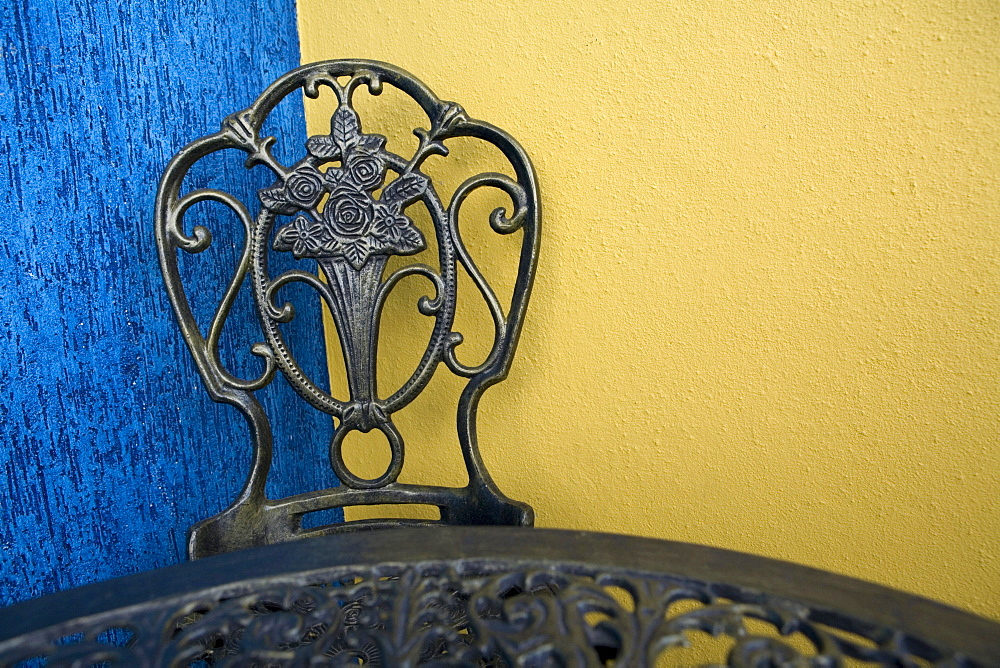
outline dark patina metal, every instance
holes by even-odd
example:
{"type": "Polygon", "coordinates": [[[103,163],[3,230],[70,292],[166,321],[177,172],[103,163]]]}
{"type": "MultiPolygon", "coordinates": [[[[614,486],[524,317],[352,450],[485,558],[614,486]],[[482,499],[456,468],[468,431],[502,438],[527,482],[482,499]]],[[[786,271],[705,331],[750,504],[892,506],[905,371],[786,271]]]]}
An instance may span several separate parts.
{"type": "Polygon", "coordinates": [[[52,665],[117,664],[159,666],[218,665],[245,666],[369,665],[376,666],[594,666],[699,665],[819,667],[841,666],[849,659],[882,666],[1000,666],[1000,625],[911,595],[789,563],[688,544],[613,535],[503,527],[440,527],[428,529],[405,528],[331,536],[237,552],[56,594],[0,611],[0,665],[41,656],[52,665]]]}
{"type": "Polygon", "coordinates": [[[475,410],[482,391],[507,375],[531,286],[538,248],[538,195],[532,168],[521,148],[502,131],[467,117],[457,105],[440,101],[410,75],[388,65],[366,61],[334,61],[302,67],[277,81],[250,108],[226,119],[221,132],[188,145],[171,163],[161,183],[157,206],[157,235],[165,281],[183,333],[212,398],[239,408],[252,427],[255,459],[246,485],[230,509],[191,528],[188,551],[197,561],[66,591],[0,610],[0,665],[289,666],[599,666],[696,665],[824,667],[847,665],[918,666],[1000,666],[1000,625],[919,597],[789,563],[688,544],[613,535],[531,529],[532,509],[506,498],[495,488],[477,452],[475,410]],[[345,486],[275,501],[263,494],[271,458],[271,425],[254,393],[272,382],[279,370],[304,400],[337,421],[329,448],[331,465],[345,486]],[[441,362],[468,382],[458,405],[458,432],[471,483],[461,490],[397,483],[404,442],[391,417],[418,394],[441,362]],[[184,212],[199,201],[216,201],[235,211],[246,232],[242,255],[207,332],[200,331],[177,272],[178,251],[200,253],[212,243],[207,228],[182,226],[184,212]],[[435,322],[425,353],[410,380],[386,399],[376,393],[375,364],[380,315],[386,296],[402,278],[424,276],[435,288],[417,307],[435,322]],[[344,356],[351,398],[337,400],[308,378],[289,350],[280,330],[295,314],[277,295],[291,281],[309,285],[332,310],[344,356]],[[458,233],[457,214],[468,194],[480,187],[498,188],[512,198],[512,214],[495,210],[489,223],[499,234],[522,230],[519,272],[512,302],[506,312],[475,265],[458,233]],[[261,123],[278,101],[301,88],[314,98],[323,84],[333,89],[339,102],[329,134],[308,139],[306,156],[288,168],[270,153],[272,138],[260,138],[261,123]],[[431,120],[410,159],[386,151],[384,137],[364,133],[350,98],[360,84],[377,94],[384,83],[397,87],[415,99],[431,120]],[[258,214],[225,192],[204,189],[180,194],[181,180],[197,160],[224,148],[238,148],[277,175],[274,184],[259,191],[258,214]],[[474,136],[500,148],[517,177],[482,173],[464,181],[445,206],[419,167],[430,154],[446,154],[445,139],[474,136]],[[219,362],[219,338],[238,292],[248,279],[265,341],[251,348],[265,363],[259,378],[243,381],[219,362]],[[492,350],[481,366],[465,367],[455,357],[456,274],[466,270],[487,302],[496,328],[492,350]],[[302,529],[303,514],[327,508],[382,503],[429,503],[441,507],[441,522],[382,520],[302,529]],[[347,433],[375,429],[387,435],[393,458],[386,472],[373,480],[356,476],[345,466],[340,449],[347,433]],[[439,249],[439,268],[415,263],[383,276],[389,255],[409,255],[423,248],[431,232],[439,249]],[[270,276],[268,253],[289,253],[309,267],[270,276]],[[419,202],[428,209],[435,229],[419,231],[405,211],[419,202]],[[449,523],[522,525],[505,527],[408,525],[449,523]]]}
{"type": "Polygon", "coordinates": [[[479,454],[474,421],[482,391],[506,376],[514,353],[534,275],[539,239],[539,202],[534,172],[525,153],[511,136],[487,123],[470,119],[459,105],[441,100],[415,78],[394,66],[372,61],[342,60],[307,65],[280,78],[247,109],[227,117],[220,132],[191,143],[172,160],[161,181],[156,206],[156,232],[167,289],[183,333],[212,399],[235,406],[249,421],[254,442],[253,464],[243,490],[227,510],[194,526],[189,532],[189,555],[193,558],[306,536],[435,521],[389,519],[335,524],[304,530],[301,519],[306,513],[354,505],[425,504],[439,507],[443,524],[533,524],[532,508],[504,496],[493,483],[479,454]],[[272,455],[271,422],[254,394],[271,382],[280,371],[299,396],[337,422],[329,448],[330,464],[343,486],[275,500],[266,498],[265,487],[272,455]],[[420,394],[441,362],[452,372],[469,380],[457,407],[458,435],[470,481],[464,489],[398,483],[404,457],[403,439],[391,417],[420,394]],[[233,210],[247,231],[242,256],[207,333],[199,330],[178,271],[178,252],[201,253],[212,243],[211,232],[201,225],[187,232],[182,219],[190,207],[201,201],[216,201],[233,210]],[[407,382],[386,398],[376,393],[376,359],[381,310],[390,291],[407,276],[421,276],[430,282],[435,293],[418,301],[419,312],[435,321],[423,358],[407,382]],[[280,328],[296,316],[293,307],[278,298],[283,286],[299,281],[313,288],[332,313],[342,349],[350,393],[349,400],[336,399],[314,382],[292,355],[280,328]],[[511,303],[503,307],[467,250],[458,229],[459,210],[470,193],[485,186],[505,192],[512,201],[511,212],[496,208],[488,221],[497,234],[522,233],[518,272],[511,303]],[[278,102],[300,90],[315,99],[324,85],[334,90],[338,103],[328,134],[308,138],[304,157],[289,167],[280,163],[271,152],[275,137],[261,137],[261,127],[278,102]],[[420,142],[412,156],[403,157],[387,150],[385,136],[364,133],[351,97],[362,84],[375,96],[388,84],[411,96],[428,116],[429,128],[413,130],[420,142]],[[462,183],[445,205],[420,167],[430,155],[448,156],[447,140],[472,136],[498,147],[510,164],[516,177],[481,172],[462,183]],[[247,168],[261,164],[273,172],[277,181],[258,192],[259,202],[245,204],[228,193],[207,188],[181,194],[182,180],[195,163],[209,154],[231,148],[245,151],[247,168]],[[265,340],[250,351],[264,360],[264,371],[252,381],[235,377],[221,363],[218,350],[220,334],[239,291],[248,279],[265,340]],[[471,368],[458,361],[454,351],[463,338],[454,328],[458,271],[467,272],[485,300],[496,326],[492,350],[482,364],[471,368]],[[356,476],[344,463],[341,446],[349,432],[380,430],[390,443],[391,461],[385,473],[371,480],[356,476]],[[413,263],[384,276],[390,255],[410,255],[426,248],[425,233],[435,235],[439,267],[413,263]],[[270,252],[290,252],[302,266],[272,277],[268,260],[270,252]],[[421,232],[405,212],[412,206],[425,206],[434,229],[421,232]]]}

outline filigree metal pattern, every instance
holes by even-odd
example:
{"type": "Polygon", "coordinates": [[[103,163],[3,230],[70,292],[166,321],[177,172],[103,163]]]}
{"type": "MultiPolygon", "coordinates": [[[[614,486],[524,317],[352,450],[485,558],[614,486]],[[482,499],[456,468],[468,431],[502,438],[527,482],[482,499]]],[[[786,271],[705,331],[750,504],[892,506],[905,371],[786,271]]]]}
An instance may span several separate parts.
{"type": "MultiPolygon", "coordinates": [[[[531,509],[502,495],[491,480],[478,453],[474,419],[481,392],[506,376],[515,349],[533,277],[538,248],[539,204],[534,174],[526,154],[509,135],[486,123],[471,119],[458,104],[441,101],[412,76],[392,66],[371,61],[329,61],[299,68],[276,81],[250,108],[227,117],[221,131],[190,144],[175,157],[163,176],[157,201],[157,236],[164,279],[182,330],[212,399],[235,406],[249,419],[254,439],[254,461],[244,490],[228,510],[191,528],[188,552],[195,557],[312,534],[357,529],[339,524],[303,531],[300,520],[306,512],[357,504],[419,503],[439,506],[443,523],[531,524],[531,509]],[[288,499],[270,500],[263,494],[272,450],[270,423],[254,393],[268,385],[279,371],[310,405],[332,417],[336,425],[328,447],[331,466],[344,487],[313,492],[288,499]],[[470,481],[464,489],[398,484],[404,460],[404,442],[391,417],[421,393],[440,363],[469,381],[458,405],[457,427],[470,481]],[[210,200],[232,209],[247,232],[242,256],[206,335],[194,321],[177,267],[177,252],[202,253],[213,242],[210,232],[200,225],[187,232],[182,220],[191,205],[210,200]],[[423,276],[435,291],[418,302],[418,312],[435,320],[424,354],[409,379],[388,397],[377,396],[376,365],[380,319],[387,296],[404,277],[423,276]],[[295,281],[311,287],[332,313],[344,358],[350,397],[346,401],[333,397],[306,374],[285,342],[281,327],[296,317],[293,306],[280,300],[280,289],[295,281]],[[512,207],[493,211],[489,223],[496,233],[522,232],[518,277],[511,302],[505,309],[477,267],[458,232],[458,213],[469,194],[478,188],[495,188],[511,197],[512,207]],[[259,129],[279,100],[300,89],[314,99],[325,85],[338,98],[328,134],[309,137],[304,157],[287,167],[272,154],[275,137],[262,137],[259,129]],[[408,159],[387,150],[385,136],[365,133],[351,98],[361,85],[377,96],[385,85],[397,87],[417,102],[427,115],[430,129],[416,128],[419,145],[408,159]],[[246,166],[264,165],[275,174],[274,184],[258,191],[257,213],[228,193],[207,188],[180,194],[180,185],[188,169],[207,154],[234,147],[247,153],[246,166]],[[447,139],[472,136],[500,148],[516,177],[484,172],[468,178],[445,205],[421,167],[430,155],[448,156],[447,139]],[[250,349],[265,362],[257,379],[239,379],[219,361],[218,341],[237,295],[248,279],[265,340],[250,349]],[[463,337],[453,329],[459,271],[466,271],[485,300],[494,321],[494,344],[484,363],[471,367],[459,363],[454,352],[463,337]],[[343,440],[350,432],[380,430],[390,443],[391,461],[385,473],[373,479],[360,478],[348,469],[342,455],[343,440]],[[426,238],[407,213],[410,206],[423,206],[429,214],[438,251],[438,268],[414,262],[385,276],[388,257],[412,255],[428,247],[426,238]],[[290,254],[304,266],[272,276],[268,268],[271,251],[290,254]]],[[[402,520],[386,520],[375,525],[399,525],[402,520]]]]}
{"type": "MultiPolygon", "coordinates": [[[[200,591],[67,622],[0,643],[0,666],[43,656],[49,665],[89,665],[95,663],[159,666],[219,665],[332,666],[647,666],[656,665],[835,667],[853,659],[856,665],[969,667],[983,664],[906,631],[811,604],[730,583],[567,558],[564,550],[549,559],[467,558],[337,566],[200,591]],[[702,640],[729,638],[700,648],[702,640]]],[[[643,541],[618,537],[638,550],[643,541]]],[[[813,594],[805,580],[803,596],[813,594]]]]}

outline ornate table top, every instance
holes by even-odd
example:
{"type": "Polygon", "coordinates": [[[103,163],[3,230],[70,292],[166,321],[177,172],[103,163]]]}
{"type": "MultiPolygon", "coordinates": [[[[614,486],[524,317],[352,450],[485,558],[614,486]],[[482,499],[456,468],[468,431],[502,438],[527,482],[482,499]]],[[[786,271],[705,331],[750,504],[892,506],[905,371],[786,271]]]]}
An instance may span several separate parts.
{"type": "Polygon", "coordinates": [[[628,665],[836,666],[854,658],[852,665],[1000,666],[1000,624],[921,598],[865,582],[788,563],[703,546],[607,534],[504,527],[447,527],[443,526],[360,531],[235,552],[54,594],[0,610],[0,666],[45,656],[49,665],[436,665],[527,666],[628,665]]]}

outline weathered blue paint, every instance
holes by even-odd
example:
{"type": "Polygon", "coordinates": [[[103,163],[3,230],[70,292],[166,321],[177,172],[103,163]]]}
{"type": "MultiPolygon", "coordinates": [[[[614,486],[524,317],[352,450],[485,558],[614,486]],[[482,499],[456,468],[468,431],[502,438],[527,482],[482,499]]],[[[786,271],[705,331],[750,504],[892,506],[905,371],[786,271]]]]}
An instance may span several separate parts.
{"type": "MultiPolygon", "coordinates": [[[[247,105],[268,82],[299,62],[293,0],[215,0],[7,0],[0,9],[0,222],[0,564],[0,604],[85,583],[183,560],[185,527],[224,508],[240,488],[249,462],[247,429],[235,412],[207,400],[175,325],[161,286],[152,231],[153,201],[159,174],[173,153],[189,140],[217,129],[223,116],[247,105]]],[[[330,425],[298,400],[280,378],[267,402],[286,419],[276,430],[276,497],[335,483],[321,459],[330,425]],[[295,444],[310,455],[288,455],[295,444]]],[[[296,303],[301,321],[311,321],[317,328],[293,341],[299,355],[314,358],[321,374],[323,354],[316,304],[296,303]]],[[[259,361],[235,349],[261,339],[250,322],[227,333],[227,355],[238,368],[252,370],[259,361]]],[[[206,166],[193,180],[249,195],[253,188],[235,186],[239,161],[225,171],[206,166]]],[[[305,139],[300,99],[279,109],[273,128],[305,139]]],[[[215,221],[218,256],[235,257],[234,227],[215,221]]],[[[229,269],[210,272],[184,263],[192,279],[221,280],[229,269]]],[[[197,307],[204,314],[214,307],[215,295],[197,307]]],[[[214,216],[220,212],[208,208],[197,215],[214,216]]]]}

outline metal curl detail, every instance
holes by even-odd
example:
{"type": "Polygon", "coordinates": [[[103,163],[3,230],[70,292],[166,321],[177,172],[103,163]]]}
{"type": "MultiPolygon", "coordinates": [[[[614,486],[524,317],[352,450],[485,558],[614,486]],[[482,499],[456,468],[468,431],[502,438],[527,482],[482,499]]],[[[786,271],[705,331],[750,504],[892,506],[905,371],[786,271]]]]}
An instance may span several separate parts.
{"type": "Polygon", "coordinates": [[[483,173],[468,179],[460,185],[453,195],[448,208],[448,223],[459,261],[482,295],[489,309],[495,328],[494,343],[488,356],[482,363],[476,366],[465,365],[458,361],[455,350],[463,341],[461,333],[451,337],[443,359],[450,370],[457,375],[471,377],[491,367],[501,351],[501,343],[506,335],[507,322],[503,309],[493,290],[473,260],[462,238],[459,227],[459,215],[462,204],[474,190],[484,187],[493,187],[501,190],[511,197],[514,207],[514,213],[508,217],[505,208],[499,207],[493,210],[489,218],[492,229],[502,234],[512,233],[522,226],[527,212],[527,194],[522,186],[505,175],[497,173],[483,173]]]}
{"type": "Polygon", "coordinates": [[[329,286],[321,281],[316,275],[306,271],[298,270],[290,270],[280,275],[271,281],[264,290],[264,304],[270,317],[279,322],[286,323],[291,321],[294,317],[295,311],[291,303],[287,302],[279,308],[275,300],[279,289],[293,282],[299,282],[304,283],[315,289],[330,307],[332,297],[329,286]]]}
{"type": "Polygon", "coordinates": [[[446,288],[442,277],[426,264],[412,264],[397,270],[384,280],[376,298],[376,311],[380,314],[385,301],[395,285],[405,278],[411,276],[425,276],[435,287],[435,299],[430,299],[426,296],[422,296],[418,301],[418,309],[421,314],[427,316],[435,315],[442,306],[446,288]]]}
{"type": "MultiPolygon", "coordinates": [[[[276,363],[296,392],[318,410],[339,418],[343,413],[345,405],[321,390],[309,379],[292,356],[276,323],[289,321],[294,316],[294,312],[276,309],[273,302],[273,281],[267,279],[261,269],[265,262],[265,239],[260,230],[268,231],[273,225],[274,214],[264,208],[255,227],[250,233],[249,238],[253,292],[261,317],[262,327],[269,345],[274,352],[276,363]],[[277,312],[277,317],[265,317],[272,312],[277,312]]],[[[316,288],[320,281],[302,278],[307,272],[289,271],[284,275],[289,277],[282,284],[295,280],[302,280],[316,288]]],[[[326,288],[319,288],[321,296],[326,294],[326,288]]]]}
{"type": "Polygon", "coordinates": [[[222,363],[219,354],[219,341],[233,304],[244,282],[249,269],[249,236],[253,223],[248,210],[241,201],[229,193],[214,189],[199,189],[190,192],[178,199],[168,218],[168,231],[178,247],[192,254],[202,253],[211,246],[213,238],[211,231],[206,227],[200,225],[193,227],[193,237],[183,234],[182,220],[191,206],[201,202],[216,202],[230,209],[242,224],[246,235],[241,256],[230,282],[214,314],[204,343],[211,363],[218,378],[231,388],[247,391],[262,389],[272,380],[277,368],[272,349],[261,343],[252,345],[250,353],[265,360],[265,368],[255,380],[244,380],[229,372],[222,363]]]}
{"type": "Polygon", "coordinates": [[[212,240],[211,230],[199,224],[193,228],[191,236],[183,233],[182,221],[190,207],[201,202],[212,201],[219,203],[229,208],[233,211],[244,226],[249,231],[251,224],[249,212],[243,202],[229,193],[215,189],[197,189],[186,194],[175,202],[168,213],[167,224],[167,231],[174,243],[180,248],[191,254],[196,254],[202,252],[211,246],[212,240]]]}
{"type": "Polygon", "coordinates": [[[334,91],[340,105],[350,105],[354,91],[359,85],[366,83],[370,94],[377,96],[381,94],[383,90],[382,81],[378,74],[370,70],[363,69],[357,71],[352,75],[347,84],[341,85],[336,78],[323,71],[316,72],[308,76],[302,86],[304,94],[311,99],[316,99],[319,95],[319,86],[325,85],[334,91]]]}
{"type": "Polygon", "coordinates": [[[228,384],[235,389],[246,391],[255,391],[264,388],[270,383],[278,369],[273,351],[270,347],[263,343],[256,343],[251,346],[251,354],[262,358],[265,362],[265,368],[260,376],[256,379],[252,381],[244,381],[229,374],[224,368],[220,368],[228,384]]]}

